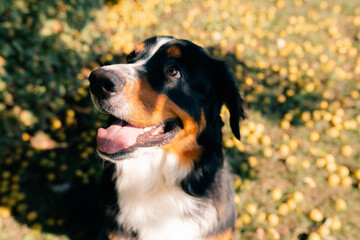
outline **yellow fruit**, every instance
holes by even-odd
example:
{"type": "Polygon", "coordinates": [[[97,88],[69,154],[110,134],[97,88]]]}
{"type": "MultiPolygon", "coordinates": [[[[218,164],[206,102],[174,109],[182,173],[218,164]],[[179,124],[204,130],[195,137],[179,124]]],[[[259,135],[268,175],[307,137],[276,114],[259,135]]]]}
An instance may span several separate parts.
{"type": "Polygon", "coordinates": [[[11,173],[8,171],[3,171],[1,175],[3,179],[7,179],[11,177],[11,173]]]}
{"type": "Polygon", "coordinates": [[[251,168],[252,166],[252,168],[257,166],[258,162],[257,158],[253,156],[250,156],[248,159],[248,163],[251,168]]]}
{"type": "Polygon", "coordinates": [[[290,210],[289,206],[285,203],[283,203],[279,205],[278,210],[280,214],[284,216],[288,214],[290,210]]]}
{"type": "Polygon", "coordinates": [[[62,171],[66,171],[68,168],[69,167],[65,164],[61,164],[59,168],[61,172],[62,171]]]}
{"type": "Polygon", "coordinates": [[[327,163],[335,163],[335,157],[331,154],[327,154],[325,157],[327,163]]]}
{"type": "Polygon", "coordinates": [[[310,168],[311,164],[312,163],[308,160],[303,160],[302,162],[301,160],[300,166],[305,169],[306,169],[310,168]]]}
{"type": "Polygon", "coordinates": [[[282,120],[280,123],[280,127],[285,130],[289,129],[291,125],[289,121],[285,120],[282,120]]]}
{"type": "Polygon", "coordinates": [[[249,128],[247,127],[249,126],[242,126],[240,129],[240,135],[243,136],[248,136],[250,133],[251,132],[249,128]]]}
{"type": "Polygon", "coordinates": [[[255,131],[256,127],[257,124],[253,121],[249,121],[247,125],[249,129],[251,132],[255,131]]]}
{"type": "Polygon", "coordinates": [[[322,1],[322,3],[321,1],[319,5],[320,9],[322,9],[323,10],[327,8],[328,6],[328,2],[326,1],[322,1]]]}
{"type": "Polygon", "coordinates": [[[337,174],[331,174],[328,178],[328,182],[330,186],[338,186],[340,182],[341,179],[340,178],[337,174]]]}
{"type": "Polygon", "coordinates": [[[243,227],[243,223],[241,218],[239,218],[236,220],[235,227],[238,228],[239,228],[243,227]]]}
{"type": "MultiPolygon", "coordinates": [[[[305,90],[309,93],[313,92],[315,90],[316,86],[314,83],[309,83],[305,85],[305,90]]],[[[313,69],[309,69],[306,71],[308,76],[310,76],[314,75],[314,71],[313,69]]]]}
{"type": "Polygon", "coordinates": [[[27,205],[25,204],[19,204],[16,208],[17,212],[21,213],[25,211],[27,209],[27,205]]]}
{"type": "Polygon", "coordinates": [[[249,204],[246,206],[246,210],[250,215],[254,215],[257,211],[257,207],[258,208],[256,204],[249,204]]]}
{"type": "Polygon", "coordinates": [[[330,228],[335,231],[340,230],[342,226],[342,224],[340,220],[336,217],[332,217],[331,219],[331,223],[330,228]]]}
{"type": "Polygon", "coordinates": [[[330,233],[330,229],[329,227],[325,225],[321,225],[318,230],[318,232],[321,237],[325,237],[329,235],[330,233]]]}
{"type": "Polygon", "coordinates": [[[276,4],[276,7],[280,9],[285,7],[285,1],[283,0],[277,0],[275,4],[276,4]]]}
{"type": "Polygon", "coordinates": [[[293,198],[297,204],[298,203],[299,203],[303,201],[304,197],[303,193],[299,191],[295,191],[293,194],[293,198]]]}
{"type": "Polygon", "coordinates": [[[316,232],[311,232],[308,237],[307,240],[321,240],[322,239],[320,235],[316,232]]]}
{"type": "Polygon", "coordinates": [[[301,115],[301,117],[302,121],[306,122],[310,120],[311,118],[311,113],[309,112],[303,112],[301,115]]]}
{"type": "Polygon", "coordinates": [[[283,141],[289,141],[290,137],[286,132],[285,135],[284,133],[282,137],[283,141]]]}
{"type": "Polygon", "coordinates": [[[268,158],[272,157],[273,155],[273,151],[271,147],[266,147],[265,149],[264,147],[263,154],[264,156],[268,158]]]}
{"type": "Polygon", "coordinates": [[[342,9],[343,8],[339,5],[334,5],[332,9],[333,13],[340,13],[342,9]]]}
{"type": "Polygon", "coordinates": [[[236,140],[233,141],[237,150],[240,152],[245,152],[245,145],[240,141],[236,139],[236,140]]]}
{"type": "Polygon", "coordinates": [[[316,160],[316,163],[317,167],[322,168],[326,165],[326,161],[327,162],[325,158],[320,158],[316,160]]]}
{"type": "Polygon", "coordinates": [[[320,137],[319,133],[315,131],[311,132],[310,136],[310,140],[314,142],[315,142],[319,141],[320,137]]]}
{"type": "Polygon", "coordinates": [[[234,189],[238,189],[241,185],[242,183],[242,179],[237,175],[235,176],[234,185],[234,189]]]}
{"type": "Polygon", "coordinates": [[[291,139],[288,144],[291,150],[296,150],[298,148],[298,144],[297,140],[293,139],[291,139]]]}
{"type": "Polygon", "coordinates": [[[287,200],[286,203],[289,207],[290,210],[294,210],[296,207],[296,201],[293,199],[291,198],[287,200]]]}
{"type": "Polygon", "coordinates": [[[64,220],[62,219],[58,219],[57,222],[56,222],[58,226],[62,226],[64,222],[64,220]]]}
{"type": "Polygon", "coordinates": [[[332,114],[328,112],[325,112],[323,115],[323,120],[328,122],[331,121],[332,117],[332,114]]]}
{"type": "Polygon", "coordinates": [[[279,149],[279,152],[283,155],[285,156],[289,154],[290,153],[290,149],[288,145],[284,144],[282,144],[279,149]]]}
{"type": "Polygon", "coordinates": [[[271,215],[270,213],[267,217],[267,220],[270,225],[274,227],[278,225],[279,223],[279,218],[276,214],[272,213],[271,215]]]}
{"type": "Polygon", "coordinates": [[[342,154],[346,157],[348,157],[352,155],[352,147],[350,145],[346,145],[344,146],[343,146],[341,150],[342,154]]]}
{"type": "Polygon", "coordinates": [[[42,229],[42,225],[40,223],[36,223],[31,226],[31,227],[34,233],[36,234],[40,234],[42,229]]]}
{"type": "Polygon", "coordinates": [[[59,119],[53,118],[51,121],[52,127],[53,129],[57,129],[61,128],[62,124],[62,123],[59,119]]]}
{"type": "MultiPolygon", "coordinates": [[[[356,117],[357,124],[358,122],[360,125],[360,115],[359,113],[356,117]]],[[[360,65],[360,62],[359,63],[360,65]]]]}
{"type": "Polygon", "coordinates": [[[32,211],[28,213],[26,217],[28,221],[34,221],[36,218],[37,220],[38,214],[36,211],[32,211]]]}
{"type": "Polygon", "coordinates": [[[313,121],[310,121],[306,122],[305,126],[309,129],[312,129],[314,126],[314,122],[313,121]]]}
{"type": "Polygon", "coordinates": [[[273,188],[275,189],[272,189],[271,194],[272,199],[276,201],[280,200],[281,199],[283,194],[281,190],[282,189],[277,188],[273,188]]]}
{"type": "Polygon", "coordinates": [[[2,218],[6,218],[10,217],[11,213],[11,211],[8,207],[0,206],[0,217],[2,218]]]}
{"type": "Polygon", "coordinates": [[[358,170],[355,170],[353,174],[356,179],[359,180],[360,180],[360,169],[356,169],[358,170]]]}
{"type": "Polygon", "coordinates": [[[319,222],[323,220],[323,215],[319,209],[315,208],[316,209],[312,209],[309,214],[309,216],[312,221],[319,222]]]}
{"type": "Polygon", "coordinates": [[[348,176],[350,171],[349,170],[346,166],[339,166],[338,168],[338,172],[341,177],[345,177],[348,176]]]}
{"type": "Polygon", "coordinates": [[[261,137],[265,129],[265,126],[263,124],[259,123],[256,125],[255,132],[255,134],[260,137],[260,135],[261,137]]]}
{"type": "Polygon", "coordinates": [[[285,164],[292,166],[296,165],[297,161],[297,158],[294,156],[292,155],[287,157],[285,162],[287,163],[285,164]]]}
{"type": "Polygon", "coordinates": [[[351,119],[353,120],[347,120],[343,122],[343,125],[345,129],[349,130],[353,130],[357,128],[357,123],[355,119],[351,119]]]}
{"type": "Polygon", "coordinates": [[[351,187],[353,183],[352,180],[353,179],[349,176],[346,176],[342,178],[341,181],[341,185],[347,187],[351,187]]]}
{"type": "Polygon", "coordinates": [[[336,163],[332,162],[328,163],[326,166],[326,170],[329,172],[335,172],[337,168],[337,167],[336,163]]]}
{"type": "Polygon", "coordinates": [[[22,136],[23,141],[25,142],[29,140],[30,140],[31,136],[27,133],[23,133],[22,136]]]}
{"type": "Polygon", "coordinates": [[[359,91],[354,90],[353,89],[350,93],[351,98],[355,99],[359,99],[360,98],[360,94],[359,91]]]}
{"type": "Polygon", "coordinates": [[[246,225],[252,224],[251,223],[251,216],[248,214],[246,213],[241,215],[242,222],[246,225]]]}
{"type": "Polygon", "coordinates": [[[230,148],[234,147],[234,143],[232,139],[228,138],[224,141],[224,145],[226,148],[230,148]]]}
{"type": "Polygon", "coordinates": [[[247,136],[247,140],[249,144],[256,145],[258,142],[258,136],[257,136],[253,133],[252,133],[247,136]]]}
{"type": "Polygon", "coordinates": [[[252,86],[254,82],[252,78],[248,77],[245,79],[245,84],[248,86],[252,86]]]}
{"type": "Polygon", "coordinates": [[[320,101],[320,108],[323,109],[327,109],[329,105],[330,104],[326,101],[322,101],[321,103],[320,101]]]}
{"type": "Polygon", "coordinates": [[[54,226],[55,224],[55,220],[51,218],[50,218],[46,220],[46,224],[49,226],[54,226]]]}
{"type": "Polygon", "coordinates": [[[271,137],[269,135],[266,135],[262,136],[260,140],[262,144],[262,145],[266,146],[270,146],[271,144],[271,137]]]}
{"type": "Polygon", "coordinates": [[[277,101],[280,103],[284,103],[286,100],[286,96],[282,95],[280,95],[277,97],[277,101]]]}
{"type": "Polygon", "coordinates": [[[347,209],[347,204],[345,200],[343,199],[337,199],[335,202],[335,210],[338,211],[342,211],[347,209]]]}
{"type": "Polygon", "coordinates": [[[47,176],[48,180],[50,181],[54,181],[55,179],[55,174],[53,173],[49,173],[47,176]]]}
{"type": "Polygon", "coordinates": [[[319,110],[315,110],[313,113],[313,118],[315,121],[319,121],[321,118],[322,114],[320,113],[323,113],[319,110]]]}
{"type": "Polygon", "coordinates": [[[266,219],[266,213],[264,212],[259,212],[257,216],[256,221],[259,223],[263,223],[266,219]]]}

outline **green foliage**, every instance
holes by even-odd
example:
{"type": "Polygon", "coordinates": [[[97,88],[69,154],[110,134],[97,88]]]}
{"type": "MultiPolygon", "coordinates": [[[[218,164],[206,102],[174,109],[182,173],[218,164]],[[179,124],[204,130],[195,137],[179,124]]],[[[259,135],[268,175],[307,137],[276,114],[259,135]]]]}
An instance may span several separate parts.
{"type": "Polygon", "coordinates": [[[32,225],[36,222],[45,222],[49,218],[61,225],[68,212],[63,210],[70,207],[66,205],[58,207],[63,200],[60,196],[56,198],[47,198],[57,184],[82,185],[97,181],[101,172],[101,163],[94,154],[95,123],[98,117],[90,108],[87,75],[95,65],[99,54],[95,50],[102,51],[99,43],[104,40],[95,30],[97,26],[93,23],[95,16],[94,12],[103,4],[99,1],[70,0],[66,1],[20,1],[8,1],[0,7],[0,152],[0,171],[11,174],[0,182],[0,204],[12,207],[15,217],[32,225]],[[32,210],[40,211],[36,221],[29,220],[27,213],[32,210]]]}

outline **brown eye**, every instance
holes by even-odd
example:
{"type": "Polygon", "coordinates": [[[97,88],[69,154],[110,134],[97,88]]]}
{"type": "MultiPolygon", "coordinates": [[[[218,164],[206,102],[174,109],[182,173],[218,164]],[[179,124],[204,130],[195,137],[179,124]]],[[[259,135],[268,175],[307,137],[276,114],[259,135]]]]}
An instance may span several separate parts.
{"type": "Polygon", "coordinates": [[[167,70],[168,75],[174,78],[178,78],[177,79],[181,77],[181,74],[178,68],[173,66],[171,68],[170,66],[167,70]]]}

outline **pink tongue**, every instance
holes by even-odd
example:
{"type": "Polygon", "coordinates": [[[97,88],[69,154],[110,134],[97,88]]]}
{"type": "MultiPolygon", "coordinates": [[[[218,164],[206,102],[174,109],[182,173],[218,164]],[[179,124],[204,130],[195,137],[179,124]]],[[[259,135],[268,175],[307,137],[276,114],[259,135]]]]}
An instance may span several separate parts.
{"type": "Polygon", "coordinates": [[[124,126],[114,124],[107,128],[108,129],[100,128],[98,130],[97,139],[98,149],[103,152],[110,154],[113,154],[125,148],[125,147],[129,147],[135,144],[137,137],[141,134],[142,128],[135,127],[130,125],[124,126]]]}

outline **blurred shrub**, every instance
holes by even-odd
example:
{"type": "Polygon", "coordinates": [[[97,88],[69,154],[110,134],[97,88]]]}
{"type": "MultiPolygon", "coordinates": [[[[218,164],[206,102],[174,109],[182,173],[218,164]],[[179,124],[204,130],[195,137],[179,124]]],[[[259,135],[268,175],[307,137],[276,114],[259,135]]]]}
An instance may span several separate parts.
{"type": "Polygon", "coordinates": [[[96,169],[101,166],[100,161],[95,161],[94,146],[95,127],[97,116],[89,106],[88,85],[87,77],[91,69],[95,67],[98,54],[106,44],[97,30],[95,12],[103,5],[101,0],[90,1],[80,0],[48,1],[33,0],[29,1],[16,0],[12,1],[3,1],[0,6],[0,163],[0,169],[7,174],[0,182],[0,205],[9,206],[18,218],[30,222],[34,219],[26,219],[27,212],[33,209],[41,211],[37,220],[44,223],[47,218],[58,218],[59,225],[64,214],[56,201],[47,202],[46,195],[52,191],[57,185],[67,183],[71,185],[78,182],[84,184],[95,181],[100,172],[96,169]]]}

